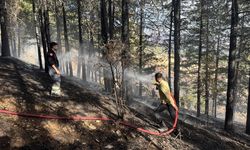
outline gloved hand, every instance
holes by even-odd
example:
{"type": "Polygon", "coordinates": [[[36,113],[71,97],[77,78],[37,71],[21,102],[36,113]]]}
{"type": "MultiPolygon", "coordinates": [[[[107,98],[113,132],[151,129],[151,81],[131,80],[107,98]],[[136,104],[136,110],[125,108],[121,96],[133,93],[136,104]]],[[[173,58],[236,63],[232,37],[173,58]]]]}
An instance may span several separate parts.
{"type": "Polygon", "coordinates": [[[156,90],[160,89],[159,88],[158,86],[161,84],[159,83],[155,81],[155,82],[152,83],[156,86],[156,90]]]}
{"type": "Polygon", "coordinates": [[[155,81],[154,80],[153,85],[159,85],[159,83],[155,81]]]}

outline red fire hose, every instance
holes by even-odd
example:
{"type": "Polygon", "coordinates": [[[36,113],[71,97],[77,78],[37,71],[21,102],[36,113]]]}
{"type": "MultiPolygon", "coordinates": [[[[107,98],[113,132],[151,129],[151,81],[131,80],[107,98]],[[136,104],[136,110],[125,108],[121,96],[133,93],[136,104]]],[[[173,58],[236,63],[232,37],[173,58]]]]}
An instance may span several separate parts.
{"type": "MultiPolygon", "coordinates": [[[[114,120],[109,118],[101,117],[97,117],[85,116],[87,117],[81,116],[76,116],[66,117],[47,115],[30,114],[28,113],[21,113],[5,110],[1,110],[0,108],[0,113],[3,114],[13,115],[17,116],[28,117],[36,118],[49,119],[66,120],[72,120],[76,121],[87,120],[95,120],[106,121],[110,121],[117,122],[114,120]]],[[[158,132],[144,129],[128,123],[128,122],[123,121],[119,122],[118,123],[127,127],[129,127],[137,130],[137,131],[153,135],[160,136],[164,136],[168,135],[174,131],[176,127],[178,119],[178,111],[176,111],[176,114],[174,122],[172,128],[167,130],[163,132],[158,132]]]]}

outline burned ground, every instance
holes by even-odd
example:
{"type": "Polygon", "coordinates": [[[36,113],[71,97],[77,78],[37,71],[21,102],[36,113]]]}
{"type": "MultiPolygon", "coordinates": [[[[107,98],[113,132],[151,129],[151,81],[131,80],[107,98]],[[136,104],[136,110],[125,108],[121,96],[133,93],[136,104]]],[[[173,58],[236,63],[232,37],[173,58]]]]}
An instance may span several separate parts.
{"type": "MultiPolygon", "coordinates": [[[[232,134],[227,134],[223,132],[217,132],[204,128],[200,128],[180,122],[179,126],[182,131],[182,138],[173,135],[164,137],[158,137],[138,132],[132,129],[117,125],[111,122],[91,121],[48,120],[36,118],[29,118],[0,114],[0,149],[51,149],[144,149],[235,149],[249,149],[249,142],[243,142],[232,137],[232,134]]],[[[65,76],[62,80],[62,89],[66,96],[61,98],[49,96],[50,79],[48,75],[35,66],[30,65],[12,58],[0,58],[0,109],[33,114],[39,114],[65,116],[90,116],[107,117],[115,119],[116,116],[115,105],[111,97],[103,94],[88,87],[89,83],[83,84],[76,84],[69,78],[65,76]]],[[[125,120],[143,127],[153,130],[152,125],[155,123],[150,119],[151,110],[139,109],[138,103],[138,110],[133,110],[128,108],[126,111],[125,120]]]]}

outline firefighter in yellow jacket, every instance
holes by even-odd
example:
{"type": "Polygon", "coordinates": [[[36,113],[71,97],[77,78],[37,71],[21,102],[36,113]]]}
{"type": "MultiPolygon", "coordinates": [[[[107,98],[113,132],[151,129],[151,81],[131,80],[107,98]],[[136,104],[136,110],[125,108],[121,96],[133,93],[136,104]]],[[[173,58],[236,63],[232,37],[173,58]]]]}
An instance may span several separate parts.
{"type": "MultiPolygon", "coordinates": [[[[175,101],[171,95],[170,89],[168,84],[163,78],[161,73],[156,73],[155,76],[156,84],[155,82],[156,88],[158,91],[159,89],[159,94],[161,102],[161,103],[157,109],[155,110],[156,114],[157,115],[159,116],[159,112],[160,113],[167,109],[169,113],[172,120],[173,122],[175,119],[176,111],[178,111],[178,108],[175,101]]],[[[161,122],[159,122],[161,126],[166,126],[163,120],[158,120],[161,122]]],[[[157,119],[158,117],[156,115],[156,117],[157,119]]]]}

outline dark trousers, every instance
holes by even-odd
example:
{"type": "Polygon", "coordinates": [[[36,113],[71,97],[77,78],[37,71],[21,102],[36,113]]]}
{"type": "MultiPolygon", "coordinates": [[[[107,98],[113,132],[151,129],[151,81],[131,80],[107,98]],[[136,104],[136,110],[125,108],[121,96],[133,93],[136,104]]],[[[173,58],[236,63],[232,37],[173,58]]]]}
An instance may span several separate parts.
{"type": "Polygon", "coordinates": [[[176,111],[172,105],[170,104],[160,104],[160,105],[155,111],[155,113],[160,113],[167,109],[171,118],[172,122],[174,122],[176,115],[176,111]]]}

